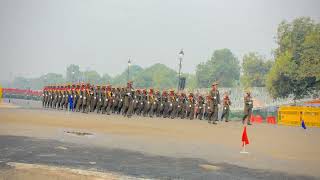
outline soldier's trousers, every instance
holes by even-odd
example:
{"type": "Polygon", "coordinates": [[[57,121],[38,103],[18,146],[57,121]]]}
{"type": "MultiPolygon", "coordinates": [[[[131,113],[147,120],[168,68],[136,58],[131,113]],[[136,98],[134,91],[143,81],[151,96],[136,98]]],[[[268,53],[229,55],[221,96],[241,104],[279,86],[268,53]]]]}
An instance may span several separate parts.
{"type": "Polygon", "coordinates": [[[107,105],[106,109],[107,115],[111,115],[110,114],[112,108],[112,105],[111,100],[107,105]]]}
{"type": "Polygon", "coordinates": [[[69,109],[70,111],[74,111],[73,106],[73,101],[69,101],[69,109]]]}
{"type": "Polygon", "coordinates": [[[247,120],[247,124],[250,124],[250,120],[252,113],[252,109],[250,109],[246,112],[245,113],[245,114],[243,118],[242,119],[242,123],[245,123],[246,118],[247,120]]]}
{"type": "Polygon", "coordinates": [[[191,107],[190,109],[189,116],[188,116],[190,120],[193,120],[194,118],[194,107],[191,107]]]}
{"type": "Polygon", "coordinates": [[[77,104],[76,107],[76,111],[79,112],[81,111],[82,104],[81,100],[82,102],[82,99],[79,99],[77,104]]]}
{"type": "Polygon", "coordinates": [[[199,108],[198,111],[197,116],[199,120],[202,120],[203,116],[203,112],[204,114],[203,109],[204,108],[199,108]]]}
{"type": "Polygon", "coordinates": [[[144,108],[143,112],[143,116],[146,117],[147,116],[150,109],[150,104],[151,103],[147,102],[144,108]]]}
{"type": "Polygon", "coordinates": [[[171,113],[170,112],[171,119],[174,119],[176,116],[177,110],[177,106],[175,105],[173,105],[171,113]]]}
{"type": "Polygon", "coordinates": [[[119,103],[115,100],[113,100],[112,111],[112,113],[116,113],[118,104],[119,103]]]}
{"type": "Polygon", "coordinates": [[[102,104],[100,103],[98,103],[96,107],[97,111],[97,113],[101,113],[100,112],[102,108],[102,104]]]}
{"type": "Polygon", "coordinates": [[[125,117],[126,116],[129,109],[129,105],[124,105],[122,109],[122,113],[125,117]]]}
{"type": "Polygon", "coordinates": [[[82,112],[85,113],[86,111],[87,105],[88,104],[84,103],[82,105],[82,112]]]}
{"type": "Polygon", "coordinates": [[[133,104],[129,104],[128,108],[127,113],[126,112],[127,117],[131,117],[133,112],[133,104]]]}
{"type": "Polygon", "coordinates": [[[136,113],[137,115],[141,115],[142,111],[143,111],[144,107],[142,102],[139,102],[137,112],[136,113]]]}
{"type": "Polygon", "coordinates": [[[158,117],[162,116],[163,112],[163,104],[158,104],[158,106],[156,116],[158,117]]]}
{"type": "Polygon", "coordinates": [[[213,111],[211,116],[211,120],[216,121],[218,121],[218,106],[216,105],[213,106],[213,111]]]}
{"type": "Polygon", "coordinates": [[[228,109],[230,108],[224,107],[223,110],[221,117],[221,120],[222,122],[224,117],[226,121],[228,121],[229,113],[230,110],[228,109]]]}
{"type": "Polygon", "coordinates": [[[66,99],[65,102],[64,106],[65,110],[68,110],[68,101],[66,99]]]}
{"type": "Polygon", "coordinates": [[[108,105],[108,101],[104,101],[102,108],[101,109],[103,115],[104,113],[105,115],[106,111],[108,105]]]}
{"type": "Polygon", "coordinates": [[[118,114],[120,114],[123,106],[123,102],[121,100],[118,104],[117,111],[118,114]]]}

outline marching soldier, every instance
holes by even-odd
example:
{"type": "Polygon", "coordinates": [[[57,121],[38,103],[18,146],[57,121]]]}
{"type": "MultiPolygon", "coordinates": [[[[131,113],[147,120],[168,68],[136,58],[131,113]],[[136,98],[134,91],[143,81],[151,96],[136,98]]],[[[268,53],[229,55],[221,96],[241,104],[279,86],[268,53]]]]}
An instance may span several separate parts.
{"type": "Polygon", "coordinates": [[[69,102],[68,103],[69,99],[69,95],[70,89],[69,91],[70,87],[71,86],[65,86],[65,100],[64,107],[67,112],[68,108],[68,104],[69,102]]]}
{"type": "Polygon", "coordinates": [[[225,93],[223,100],[223,110],[221,118],[221,120],[222,122],[224,117],[225,118],[225,122],[228,122],[228,120],[230,109],[231,102],[229,97],[228,94],[229,93],[225,93]]]}
{"type": "Polygon", "coordinates": [[[83,97],[83,95],[82,86],[78,85],[77,88],[78,99],[77,97],[78,101],[77,99],[76,109],[76,112],[80,112],[81,110],[82,103],[83,97]]]}
{"type": "Polygon", "coordinates": [[[139,106],[139,98],[141,97],[140,90],[141,89],[137,89],[134,95],[133,100],[134,101],[133,104],[133,112],[131,113],[136,114],[137,114],[139,106]]]}
{"type": "Polygon", "coordinates": [[[209,119],[209,124],[212,121],[213,124],[216,124],[215,120],[216,121],[218,121],[218,104],[220,104],[220,96],[219,92],[217,88],[218,83],[217,82],[212,84],[212,90],[210,92],[210,97],[212,98],[210,102],[210,105],[211,115],[209,119]]]}
{"type": "Polygon", "coordinates": [[[253,106],[253,102],[250,91],[247,91],[245,96],[244,99],[244,116],[242,120],[242,122],[244,125],[246,120],[247,122],[248,123],[246,124],[251,125],[250,120],[252,113],[253,106]]]}
{"type": "Polygon", "coordinates": [[[97,103],[96,110],[97,108],[97,113],[100,113],[103,103],[102,99],[106,98],[104,96],[104,94],[100,88],[100,85],[97,85],[97,103]]]}
{"type": "Polygon", "coordinates": [[[193,120],[194,118],[194,108],[195,110],[194,103],[194,98],[193,93],[190,93],[189,96],[188,102],[189,102],[187,114],[187,118],[188,116],[190,120],[193,120]]]}
{"type": "Polygon", "coordinates": [[[106,113],[109,101],[108,92],[108,85],[107,87],[103,86],[102,87],[102,94],[104,95],[102,107],[102,114],[105,114],[106,113]]]}
{"type": "Polygon", "coordinates": [[[159,100],[159,105],[157,111],[157,116],[160,117],[164,115],[164,109],[166,101],[167,92],[165,91],[163,91],[161,97],[159,92],[158,102],[159,100]]]}
{"type": "Polygon", "coordinates": [[[125,92],[125,88],[122,87],[120,90],[119,95],[118,112],[118,114],[121,114],[123,107],[125,92]]]}
{"type": "Polygon", "coordinates": [[[111,87],[110,84],[107,88],[107,93],[105,94],[106,98],[104,99],[107,99],[107,105],[106,109],[107,115],[111,115],[110,114],[113,104],[113,96],[111,87]]]}
{"type": "Polygon", "coordinates": [[[93,84],[91,87],[90,95],[91,97],[90,108],[90,112],[94,112],[97,104],[97,93],[95,88],[93,84]]]}
{"type": "Polygon", "coordinates": [[[60,103],[60,110],[63,110],[65,101],[65,89],[62,85],[61,87],[62,95],[60,103]]]}
{"type": "Polygon", "coordinates": [[[85,113],[88,113],[90,111],[91,107],[90,108],[91,104],[92,96],[91,95],[90,84],[87,84],[86,91],[87,98],[86,101],[86,106],[85,113]]]}
{"type": "Polygon", "coordinates": [[[149,91],[149,98],[150,106],[149,113],[149,117],[153,117],[154,115],[154,113],[157,107],[157,103],[154,95],[154,90],[151,88],[149,91]]]}
{"type": "Polygon", "coordinates": [[[55,86],[53,88],[53,104],[52,102],[53,106],[53,109],[56,109],[56,105],[58,97],[57,92],[57,90],[55,86]]]}
{"type": "Polygon", "coordinates": [[[196,115],[200,121],[201,120],[202,120],[206,106],[205,107],[205,102],[202,96],[200,95],[198,96],[197,107],[198,105],[197,111],[197,115],[196,115]]]}
{"type": "Polygon", "coordinates": [[[172,108],[171,115],[171,119],[174,119],[176,117],[178,105],[178,94],[176,93],[174,93],[172,99],[173,97],[172,102],[172,108]]]}
{"type": "Polygon", "coordinates": [[[86,88],[85,85],[82,91],[83,92],[82,105],[82,113],[86,113],[86,109],[88,105],[87,103],[88,103],[87,99],[88,99],[89,94],[87,90],[87,86],[86,88]]]}
{"type": "Polygon", "coordinates": [[[112,111],[114,114],[118,112],[117,111],[119,101],[119,97],[120,89],[118,88],[116,89],[114,89],[113,92],[113,104],[112,111]]]}
{"type": "Polygon", "coordinates": [[[161,106],[161,97],[160,92],[161,91],[157,90],[156,91],[154,99],[155,97],[155,103],[156,103],[154,107],[154,112],[157,118],[158,117],[160,116],[158,113],[159,106],[161,106]]]}

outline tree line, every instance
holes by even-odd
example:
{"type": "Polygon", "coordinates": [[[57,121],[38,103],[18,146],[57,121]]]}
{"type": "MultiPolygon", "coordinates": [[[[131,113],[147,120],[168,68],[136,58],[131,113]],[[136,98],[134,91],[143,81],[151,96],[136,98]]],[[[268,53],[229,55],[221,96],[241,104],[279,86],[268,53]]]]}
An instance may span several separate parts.
{"type": "MultiPolygon", "coordinates": [[[[307,17],[301,17],[289,22],[283,21],[278,27],[276,37],[277,48],[273,50],[273,58],[267,59],[256,52],[249,52],[242,57],[242,64],[230,49],[219,49],[214,51],[211,58],[197,65],[195,74],[185,73],[181,75],[186,78],[186,89],[205,88],[210,87],[211,83],[218,81],[222,87],[241,87],[245,88],[254,87],[266,87],[273,98],[283,98],[293,94],[296,99],[301,98],[307,95],[318,94],[320,89],[320,24],[307,17]]],[[[31,79],[20,77],[14,78],[13,87],[23,88],[40,89],[44,86],[50,84],[76,83],[79,82],[89,82],[93,84],[111,84],[115,86],[121,86],[125,85],[128,79],[127,69],[120,74],[113,77],[107,74],[100,75],[99,73],[93,70],[89,71],[81,71],[78,65],[71,64],[67,67],[65,77],[61,74],[49,73],[40,77],[31,79]]],[[[130,66],[130,80],[134,81],[134,86],[140,88],[149,88],[151,87],[159,89],[177,88],[178,80],[178,75],[177,71],[159,63],[146,68],[143,68],[137,65],[130,66]]]]}

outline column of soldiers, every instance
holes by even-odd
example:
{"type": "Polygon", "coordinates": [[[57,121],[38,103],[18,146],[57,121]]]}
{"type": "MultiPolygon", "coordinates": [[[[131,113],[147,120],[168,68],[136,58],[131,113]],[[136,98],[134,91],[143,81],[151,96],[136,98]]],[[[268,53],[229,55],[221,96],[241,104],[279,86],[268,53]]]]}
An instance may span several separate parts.
{"type": "MultiPolygon", "coordinates": [[[[201,120],[206,119],[208,123],[217,124],[218,118],[218,107],[221,103],[219,91],[217,90],[218,83],[213,84],[208,96],[190,94],[182,93],[177,93],[173,90],[160,92],[160,91],[152,89],[133,89],[132,83],[128,83],[127,87],[115,88],[110,85],[104,86],[94,86],[89,84],[61,86],[48,86],[44,88],[42,103],[43,107],[61,110],[86,113],[93,112],[110,115],[111,114],[120,114],[129,118],[134,115],[146,117],[154,117],[190,119],[190,120],[197,119],[201,120]]],[[[221,120],[228,122],[231,102],[228,94],[225,93],[222,100],[222,106],[223,110],[221,120]]],[[[243,123],[251,116],[252,110],[252,100],[249,92],[245,98],[245,117],[243,117],[243,123]]]]}

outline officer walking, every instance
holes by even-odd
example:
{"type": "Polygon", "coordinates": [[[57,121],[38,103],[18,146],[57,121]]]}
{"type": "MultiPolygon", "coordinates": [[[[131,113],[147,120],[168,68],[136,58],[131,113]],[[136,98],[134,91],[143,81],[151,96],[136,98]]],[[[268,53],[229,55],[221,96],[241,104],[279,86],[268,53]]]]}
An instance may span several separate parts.
{"type": "Polygon", "coordinates": [[[225,122],[226,122],[230,121],[228,120],[230,109],[231,101],[229,97],[228,93],[225,93],[223,100],[223,110],[221,118],[221,120],[222,122],[225,117],[225,122]]]}
{"type": "Polygon", "coordinates": [[[251,125],[250,120],[252,113],[253,106],[253,102],[250,91],[247,91],[245,96],[244,99],[244,116],[242,120],[242,122],[244,125],[246,120],[247,122],[248,123],[246,124],[251,125]]]}

